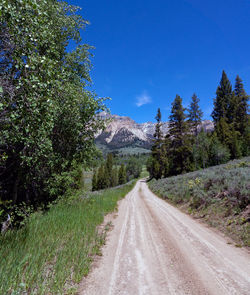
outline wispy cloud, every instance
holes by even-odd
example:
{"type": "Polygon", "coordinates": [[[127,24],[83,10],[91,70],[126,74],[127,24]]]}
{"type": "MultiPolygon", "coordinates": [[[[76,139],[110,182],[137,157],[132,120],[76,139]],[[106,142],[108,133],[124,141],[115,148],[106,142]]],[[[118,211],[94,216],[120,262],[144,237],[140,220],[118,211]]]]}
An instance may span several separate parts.
{"type": "Polygon", "coordinates": [[[141,107],[143,105],[151,103],[152,101],[151,97],[148,95],[146,91],[145,90],[142,94],[136,97],[136,105],[137,107],[141,107]]]}

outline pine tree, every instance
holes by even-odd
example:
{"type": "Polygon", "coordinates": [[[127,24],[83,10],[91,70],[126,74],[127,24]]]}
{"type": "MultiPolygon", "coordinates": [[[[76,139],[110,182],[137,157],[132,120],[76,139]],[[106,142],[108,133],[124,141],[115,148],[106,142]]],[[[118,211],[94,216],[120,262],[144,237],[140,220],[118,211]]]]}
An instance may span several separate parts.
{"type": "Polygon", "coordinates": [[[216,97],[214,101],[214,109],[212,113],[212,117],[214,121],[215,125],[215,129],[218,121],[219,122],[221,118],[224,118],[227,124],[230,116],[229,112],[230,108],[230,103],[232,99],[232,87],[231,83],[227,77],[227,76],[224,70],[223,71],[221,80],[216,92],[216,97]]]}
{"type": "Polygon", "coordinates": [[[157,113],[157,114],[155,118],[157,122],[155,128],[154,138],[152,148],[152,156],[158,160],[159,162],[160,156],[160,149],[162,141],[162,136],[161,125],[162,127],[161,118],[161,112],[159,107],[157,113]]]}
{"type": "Polygon", "coordinates": [[[103,164],[99,167],[98,171],[97,176],[97,190],[104,189],[104,165],[103,164]]]}
{"type": "Polygon", "coordinates": [[[240,133],[233,128],[230,135],[231,135],[229,139],[229,147],[232,159],[239,158],[242,156],[241,147],[241,141],[239,137],[240,137],[240,133]]]}
{"type": "Polygon", "coordinates": [[[126,168],[124,164],[122,164],[119,169],[118,176],[118,181],[119,185],[125,184],[126,182],[126,168]]]}
{"type": "Polygon", "coordinates": [[[192,102],[191,100],[190,106],[188,110],[188,121],[191,126],[192,131],[193,131],[196,136],[198,135],[198,127],[202,120],[203,113],[199,106],[199,103],[200,101],[196,94],[194,93],[192,97],[192,102]]]}
{"type": "Polygon", "coordinates": [[[161,178],[161,177],[163,173],[163,164],[162,151],[162,147],[163,135],[161,129],[162,124],[161,121],[161,113],[160,108],[158,108],[156,117],[155,118],[157,122],[156,124],[153,143],[151,150],[152,152],[152,167],[150,170],[152,174],[150,176],[155,178],[157,179],[161,178]]]}
{"type": "Polygon", "coordinates": [[[169,118],[169,133],[171,140],[171,150],[170,156],[172,159],[173,164],[171,168],[171,174],[177,174],[189,171],[191,170],[191,145],[190,136],[188,133],[188,126],[185,120],[186,116],[184,112],[185,110],[182,104],[182,99],[179,95],[175,95],[177,96],[172,104],[171,114],[169,118]]]}
{"type": "Polygon", "coordinates": [[[112,170],[111,183],[111,187],[114,187],[118,185],[118,174],[117,167],[114,167],[112,170]]]}
{"type": "Polygon", "coordinates": [[[113,155],[112,153],[108,153],[105,166],[106,166],[106,171],[107,175],[106,175],[108,179],[107,181],[109,186],[111,186],[112,178],[111,180],[112,176],[113,162],[113,155]]]}
{"type": "Polygon", "coordinates": [[[97,173],[95,169],[93,174],[92,181],[92,191],[96,191],[98,189],[97,186],[97,173]]]}
{"type": "Polygon", "coordinates": [[[171,155],[171,147],[172,143],[171,138],[169,133],[168,132],[165,136],[163,143],[162,150],[162,156],[164,160],[164,170],[163,175],[165,178],[169,176],[170,175],[171,167],[173,167],[173,165],[171,155]]]}
{"type": "Polygon", "coordinates": [[[111,177],[111,175],[110,175],[112,171],[109,171],[108,169],[107,162],[104,166],[103,182],[103,188],[107,188],[110,187],[111,177]]]}
{"type": "Polygon", "coordinates": [[[246,93],[241,79],[237,74],[235,85],[235,91],[234,89],[235,99],[235,118],[234,122],[235,130],[240,132],[240,134],[244,136],[246,134],[249,123],[248,114],[248,103],[249,97],[246,93]]]}

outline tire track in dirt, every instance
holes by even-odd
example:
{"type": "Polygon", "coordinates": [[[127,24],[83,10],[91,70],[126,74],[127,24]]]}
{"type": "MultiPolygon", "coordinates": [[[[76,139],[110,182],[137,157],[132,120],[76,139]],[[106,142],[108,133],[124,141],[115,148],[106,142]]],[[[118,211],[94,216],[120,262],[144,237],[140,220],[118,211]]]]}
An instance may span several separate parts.
{"type": "Polygon", "coordinates": [[[149,190],[145,181],[138,181],[135,187],[119,204],[119,213],[117,218],[113,219],[114,229],[109,233],[106,244],[103,248],[103,255],[94,267],[88,277],[84,278],[81,284],[79,294],[86,295],[112,295],[127,294],[138,295],[193,294],[212,294],[219,295],[230,294],[250,295],[250,256],[248,251],[244,249],[239,249],[227,244],[227,240],[217,233],[157,197],[149,190]]]}

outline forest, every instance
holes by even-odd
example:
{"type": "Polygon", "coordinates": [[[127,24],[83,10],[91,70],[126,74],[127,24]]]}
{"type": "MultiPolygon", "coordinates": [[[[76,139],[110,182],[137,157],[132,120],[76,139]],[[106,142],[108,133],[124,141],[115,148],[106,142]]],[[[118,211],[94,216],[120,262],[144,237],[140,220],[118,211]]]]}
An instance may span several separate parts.
{"type": "Polygon", "coordinates": [[[164,137],[161,130],[161,112],[159,108],[156,117],[157,124],[155,130],[154,139],[151,151],[151,155],[147,162],[147,168],[151,178],[159,179],[165,177],[181,174],[215,165],[226,163],[227,161],[249,155],[250,139],[248,104],[249,97],[245,91],[241,78],[237,74],[234,90],[224,70],[223,72],[220,83],[216,91],[216,97],[214,100],[214,108],[211,115],[213,119],[214,126],[214,130],[210,132],[205,132],[201,126],[203,113],[199,105],[199,99],[196,94],[193,94],[190,105],[186,110],[183,106],[182,99],[178,94],[172,104],[171,113],[169,119],[169,131],[164,137]]]}

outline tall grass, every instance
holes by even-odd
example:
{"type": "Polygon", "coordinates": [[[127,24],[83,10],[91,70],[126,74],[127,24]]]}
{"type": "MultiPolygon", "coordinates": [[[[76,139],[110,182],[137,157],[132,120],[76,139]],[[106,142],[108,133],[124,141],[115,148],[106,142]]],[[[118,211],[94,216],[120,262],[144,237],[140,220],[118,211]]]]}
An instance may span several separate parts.
{"type": "Polygon", "coordinates": [[[100,246],[104,243],[105,237],[105,232],[99,233],[97,228],[103,221],[106,214],[114,210],[118,200],[125,196],[133,187],[134,182],[123,186],[95,193],[89,193],[83,197],[79,192],[76,195],[66,199],[61,199],[57,204],[52,206],[48,212],[44,213],[36,213],[32,215],[25,226],[20,229],[7,232],[4,236],[0,237],[0,294],[74,294],[77,289],[77,285],[84,275],[88,273],[92,259],[95,254],[100,254],[100,246]]]}
{"type": "Polygon", "coordinates": [[[250,156],[240,160],[235,160],[228,163],[185,174],[149,182],[149,187],[160,197],[180,206],[188,212],[197,216],[204,218],[209,224],[218,228],[232,237],[238,242],[244,245],[250,246],[250,224],[249,226],[250,217],[250,156]]]}

